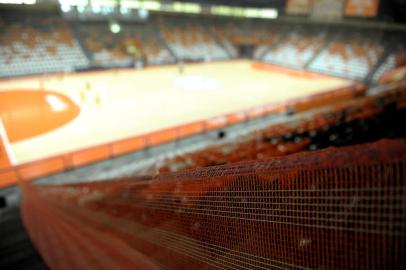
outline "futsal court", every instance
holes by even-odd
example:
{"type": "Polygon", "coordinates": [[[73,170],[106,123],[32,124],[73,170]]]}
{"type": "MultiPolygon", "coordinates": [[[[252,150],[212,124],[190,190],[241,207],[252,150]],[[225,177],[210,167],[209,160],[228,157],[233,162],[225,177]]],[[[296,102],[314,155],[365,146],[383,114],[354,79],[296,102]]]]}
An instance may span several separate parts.
{"type": "MultiPolygon", "coordinates": [[[[230,61],[213,63],[187,64],[181,74],[178,66],[149,67],[144,69],[127,69],[27,77],[0,81],[0,93],[8,93],[10,107],[20,94],[27,97],[27,91],[38,91],[42,105],[38,105],[38,99],[33,99],[23,106],[27,112],[27,106],[33,106],[32,112],[41,106],[47,106],[50,114],[57,113],[65,115],[63,121],[54,116],[48,121],[32,122],[32,126],[26,125],[15,127],[3,122],[8,135],[8,140],[15,164],[21,164],[76,150],[82,149],[200,120],[206,119],[263,105],[277,103],[351,85],[352,81],[321,75],[297,72],[292,74],[285,69],[271,66],[265,69],[256,67],[251,61],[230,61]]],[[[33,113],[26,115],[20,112],[20,117],[33,117],[33,113]]],[[[17,106],[12,107],[21,110],[21,106],[17,106]]]]}

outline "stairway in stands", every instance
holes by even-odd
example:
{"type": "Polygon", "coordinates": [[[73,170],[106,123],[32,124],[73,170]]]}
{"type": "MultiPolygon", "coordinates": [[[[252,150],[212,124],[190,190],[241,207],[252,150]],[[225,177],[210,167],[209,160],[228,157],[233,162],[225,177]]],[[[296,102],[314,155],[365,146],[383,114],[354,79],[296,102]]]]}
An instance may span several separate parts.
{"type": "Polygon", "coordinates": [[[69,22],[68,25],[73,36],[78,42],[78,43],[84,54],[87,58],[90,64],[90,66],[93,66],[94,64],[94,59],[93,55],[88,48],[85,43],[78,30],[76,29],[79,27],[78,23],[75,23],[69,22]]]}

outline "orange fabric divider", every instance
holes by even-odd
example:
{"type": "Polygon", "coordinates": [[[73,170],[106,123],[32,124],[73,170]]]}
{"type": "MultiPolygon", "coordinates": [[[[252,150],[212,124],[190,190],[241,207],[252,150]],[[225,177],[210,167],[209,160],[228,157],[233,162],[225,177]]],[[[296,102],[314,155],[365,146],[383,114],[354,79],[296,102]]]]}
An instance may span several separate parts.
{"type": "Polygon", "coordinates": [[[286,104],[282,103],[278,103],[276,104],[272,104],[265,106],[266,108],[266,113],[269,114],[276,113],[280,113],[286,111],[286,104]]]}
{"type": "Polygon", "coordinates": [[[267,111],[267,110],[266,106],[259,106],[257,107],[252,109],[247,112],[249,118],[252,119],[266,115],[267,111]]]}
{"type": "Polygon", "coordinates": [[[397,82],[406,81],[406,66],[404,66],[392,70],[382,75],[379,79],[379,83],[382,84],[393,83],[397,82]]]}
{"type": "Polygon", "coordinates": [[[352,86],[354,87],[348,88],[338,89],[322,93],[316,94],[302,98],[292,100],[287,102],[288,107],[292,107],[296,112],[301,112],[315,108],[335,104],[352,99],[358,95],[362,89],[360,89],[356,86],[352,86]]]}
{"type": "Polygon", "coordinates": [[[65,169],[63,160],[61,157],[58,157],[54,158],[46,159],[27,164],[17,167],[17,172],[21,180],[28,180],[55,173],[63,171],[65,169]]]}
{"type": "Polygon", "coordinates": [[[251,64],[252,68],[260,70],[276,72],[291,76],[298,77],[315,78],[313,79],[322,78],[331,78],[331,76],[326,75],[307,71],[303,70],[295,70],[275,65],[267,63],[259,62],[254,62],[251,64]]]}
{"type": "Polygon", "coordinates": [[[147,135],[147,145],[150,146],[156,145],[167,142],[176,140],[178,137],[178,129],[176,128],[169,128],[169,129],[157,131],[158,132],[149,133],[151,134],[147,135]]]}
{"type": "Polygon", "coordinates": [[[204,125],[202,121],[200,121],[198,122],[191,123],[184,125],[180,126],[178,130],[178,137],[181,138],[187,137],[193,135],[198,134],[204,131],[204,125]]]}
{"type": "Polygon", "coordinates": [[[79,151],[75,153],[72,153],[72,163],[74,167],[77,167],[91,163],[109,158],[110,156],[111,158],[109,144],[105,145],[102,145],[79,151]]]}
{"type": "Polygon", "coordinates": [[[359,84],[354,85],[354,87],[353,87],[355,92],[360,95],[363,94],[365,94],[367,89],[366,88],[364,84],[359,83],[359,84]]]}
{"type": "Polygon", "coordinates": [[[223,127],[227,125],[228,123],[228,118],[225,116],[218,116],[205,121],[206,129],[209,130],[210,130],[223,127]]]}
{"type": "Polygon", "coordinates": [[[128,153],[134,151],[142,149],[146,146],[146,137],[144,136],[139,136],[137,137],[131,138],[118,141],[111,144],[111,152],[112,156],[117,156],[128,153]]]}
{"type": "Polygon", "coordinates": [[[67,153],[63,154],[59,156],[63,161],[63,163],[65,170],[74,168],[75,167],[72,160],[73,153],[67,153]]]}
{"type": "Polygon", "coordinates": [[[244,121],[248,119],[246,112],[242,111],[234,113],[232,113],[227,115],[228,121],[229,125],[237,123],[244,121]]]}
{"type": "Polygon", "coordinates": [[[9,186],[14,185],[18,183],[18,178],[17,174],[14,169],[15,168],[8,168],[10,169],[6,169],[0,170],[0,188],[4,188],[9,186]]]}

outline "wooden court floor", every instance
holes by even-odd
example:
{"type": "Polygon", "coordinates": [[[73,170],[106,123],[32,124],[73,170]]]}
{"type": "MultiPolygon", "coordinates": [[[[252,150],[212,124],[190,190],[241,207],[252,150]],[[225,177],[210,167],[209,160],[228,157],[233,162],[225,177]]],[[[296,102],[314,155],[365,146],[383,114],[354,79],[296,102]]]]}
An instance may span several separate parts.
{"type": "MultiPolygon", "coordinates": [[[[0,91],[16,91],[23,89],[33,91],[52,91],[67,97],[81,110],[72,120],[47,132],[9,143],[16,165],[96,145],[102,144],[175,126],[190,122],[201,120],[266,104],[281,102],[291,99],[350,85],[351,81],[325,76],[293,76],[280,70],[262,70],[254,68],[251,61],[231,61],[229,62],[206,63],[186,65],[183,74],[179,74],[177,66],[152,67],[141,70],[114,70],[64,75],[58,74],[0,81],[0,91]]],[[[52,104],[63,111],[63,99],[52,104]]]]}

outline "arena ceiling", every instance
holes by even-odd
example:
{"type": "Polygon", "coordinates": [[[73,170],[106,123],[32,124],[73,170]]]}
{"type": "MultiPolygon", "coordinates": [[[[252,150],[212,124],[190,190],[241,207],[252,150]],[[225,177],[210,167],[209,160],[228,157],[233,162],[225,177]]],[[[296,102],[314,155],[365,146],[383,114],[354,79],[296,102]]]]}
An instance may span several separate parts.
{"type": "MultiPolygon", "coordinates": [[[[246,6],[255,7],[274,8],[278,10],[279,14],[285,14],[285,6],[288,0],[178,0],[176,1],[189,2],[195,2],[205,4],[211,4],[235,6],[246,6]]],[[[391,22],[406,22],[406,0],[380,0],[380,5],[378,17],[375,19],[391,22]]],[[[170,2],[172,1],[168,0],[170,2]]]]}
{"type": "MultiPolygon", "coordinates": [[[[206,6],[209,5],[235,6],[236,7],[247,7],[271,9],[275,9],[279,15],[284,16],[286,4],[289,0],[154,0],[162,3],[187,2],[192,2],[201,4],[206,6]]],[[[406,23],[406,0],[380,0],[379,9],[376,17],[366,18],[357,18],[359,19],[379,21],[383,21],[387,23],[406,23]]],[[[58,5],[63,2],[70,1],[68,0],[0,0],[0,3],[15,3],[19,1],[36,3],[34,6],[58,5]]],[[[130,0],[117,0],[118,6],[121,1],[132,1],[130,0]]]]}

